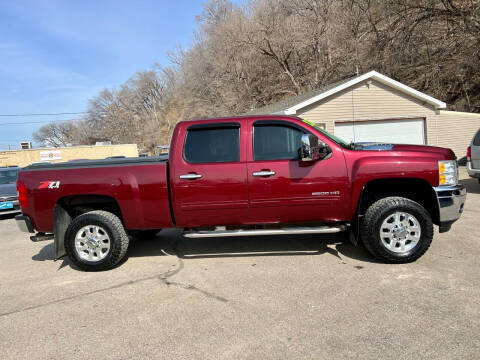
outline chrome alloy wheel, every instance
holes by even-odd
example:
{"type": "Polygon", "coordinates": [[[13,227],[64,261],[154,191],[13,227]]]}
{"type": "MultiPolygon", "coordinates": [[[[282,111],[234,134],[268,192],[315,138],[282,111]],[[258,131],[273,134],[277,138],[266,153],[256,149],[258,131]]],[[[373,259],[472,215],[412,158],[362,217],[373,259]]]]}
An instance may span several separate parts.
{"type": "Polygon", "coordinates": [[[89,262],[96,262],[105,258],[109,252],[111,247],[111,241],[108,234],[104,228],[96,225],[88,225],[81,228],[77,233],[75,237],[75,249],[78,256],[82,259],[89,262]]]}
{"type": "Polygon", "coordinates": [[[413,249],[416,246],[420,239],[421,233],[421,229],[419,221],[412,215],[406,212],[397,211],[386,218],[383,222],[380,228],[380,238],[384,247],[390,251],[401,254],[406,253],[413,249]]]}

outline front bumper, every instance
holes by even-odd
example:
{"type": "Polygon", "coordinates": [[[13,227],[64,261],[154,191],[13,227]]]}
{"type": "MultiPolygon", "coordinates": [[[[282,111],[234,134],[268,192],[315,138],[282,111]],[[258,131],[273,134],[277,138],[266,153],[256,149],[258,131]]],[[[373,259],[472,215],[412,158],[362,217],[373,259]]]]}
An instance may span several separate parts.
{"type": "Polygon", "coordinates": [[[33,225],[29,217],[24,215],[16,215],[15,218],[17,226],[22,232],[33,233],[35,232],[33,225]]]}
{"type": "Polygon", "coordinates": [[[444,232],[449,230],[452,223],[459,219],[463,212],[466,199],[466,188],[462,185],[457,185],[455,186],[442,186],[434,187],[437,197],[439,209],[439,222],[440,232],[444,232]]]}
{"type": "Polygon", "coordinates": [[[476,178],[480,178],[480,169],[476,169],[472,168],[472,166],[471,161],[468,161],[467,164],[467,171],[470,177],[476,178]]]}

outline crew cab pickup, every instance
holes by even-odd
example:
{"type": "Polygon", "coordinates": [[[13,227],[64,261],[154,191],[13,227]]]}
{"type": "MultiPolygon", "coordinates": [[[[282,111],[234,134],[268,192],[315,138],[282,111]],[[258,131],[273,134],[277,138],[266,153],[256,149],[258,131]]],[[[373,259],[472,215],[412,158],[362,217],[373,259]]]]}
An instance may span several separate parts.
{"type": "Polygon", "coordinates": [[[440,232],[448,231],[462,213],[466,197],[466,189],[458,183],[458,172],[455,154],[450,149],[413,145],[371,144],[348,144],[309,122],[296,117],[284,116],[247,116],[179,122],[174,130],[169,155],[163,157],[92,160],[51,164],[35,164],[20,170],[17,185],[22,214],[15,217],[20,229],[34,234],[33,241],[53,236],[56,258],[66,255],[82,270],[102,270],[115,266],[126,254],[129,244],[129,235],[156,232],[163,228],[183,228],[183,236],[190,238],[267,235],[332,233],[345,231],[352,243],[362,242],[372,255],[384,262],[403,263],[414,261],[425,253],[434,237],[433,224],[437,225],[440,232]]]}

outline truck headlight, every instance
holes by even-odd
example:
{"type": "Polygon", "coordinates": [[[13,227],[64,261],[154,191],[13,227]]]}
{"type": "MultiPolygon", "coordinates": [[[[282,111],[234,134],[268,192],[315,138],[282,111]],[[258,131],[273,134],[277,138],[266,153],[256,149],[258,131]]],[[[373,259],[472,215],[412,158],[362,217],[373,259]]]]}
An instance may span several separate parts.
{"type": "Polygon", "coordinates": [[[458,179],[458,168],[456,160],[444,160],[438,162],[439,170],[439,185],[457,185],[458,179]]]}

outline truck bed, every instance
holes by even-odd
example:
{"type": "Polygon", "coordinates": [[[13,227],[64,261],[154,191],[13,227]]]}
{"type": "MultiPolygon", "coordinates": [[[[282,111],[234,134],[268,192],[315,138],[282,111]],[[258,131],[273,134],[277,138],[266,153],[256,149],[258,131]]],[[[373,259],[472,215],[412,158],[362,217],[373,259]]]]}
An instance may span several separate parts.
{"type": "Polygon", "coordinates": [[[153,229],[173,226],[170,208],[168,177],[168,155],[154,157],[124,158],[93,160],[82,160],[51,164],[33,164],[21,170],[18,179],[25,184],[28,192],[29,204],[23,209],[23,213],[31,218],[36,231],[52,232],[54,227],[53,218],[53,212],[56,205],[74,205],[80,199],[91,197],[93,202],[101,196],[102,201],[112,201],[118,208],[125,227],[129,229],[153,229]]]}
{"type": "Polygon", "coordinates": [[[55,169],[78,168],[86,167],[86,168],[110,166],[123,165],[131,165],[144,164],[159,163],[168,162],[168,154],[152,157],[141,157],[119,158],[108,159],[78,160],[56,163],[38,163],[32,164],[22,169],[25,170],[46,170],[55,169]]]}

